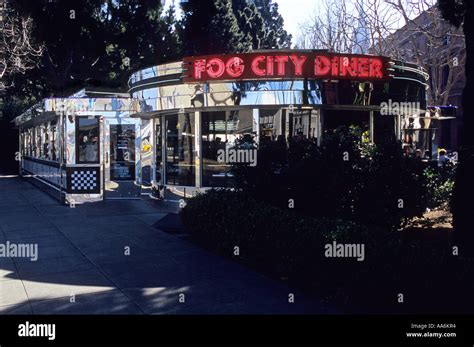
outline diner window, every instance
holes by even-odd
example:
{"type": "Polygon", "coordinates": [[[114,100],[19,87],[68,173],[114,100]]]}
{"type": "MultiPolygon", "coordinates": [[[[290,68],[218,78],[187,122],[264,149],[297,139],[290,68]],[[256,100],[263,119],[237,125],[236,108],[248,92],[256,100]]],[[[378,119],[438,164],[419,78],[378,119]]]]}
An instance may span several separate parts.
{"type": "Polygon", "coordinates": [[[57,121],[52,121],[50,126],[51,132],[51,139],[50,144],[51,152],[51,160],[56,161],[57,161],[57,121]]]}
{"type": "Polygon", "coordinates": [[[194,120],[194,113],[178,113],[180,114],[166,116],[166,181],[168,185],[195,186],[195,163],[194,140],[195,133],[194,120]]]}
{"type": "Polygon", "coordinates": [[[390,143],[395,141],[395,117],[390,115],[382,115],[378,112],[374,112],[374,142],[378,144],[385,143],[390,143]]]}
{"type": "Polygon", "coordinates": [[[42,159],[51,160],[49,151],[50,147],[49,141],[50,141],[48,128],[49,128],[48,124],[46,124],[42,126],[43,139],[43,143],[42,148],[43,148],[42,153],[42,159]]]}
{"type": "Polygon", "coordinates": [[[40,158],[41,156],[42,145],[41,136],[41,128],[38,126],[34,128],[35,142],[35,152],[34,154],[35,158],[40,158]]]}
{"type": "Polygon", "coordinates": [[[26,141],[25,144],[25,155],[27,156],[31,156],[31,146],[32,146],[30,133],[30,129],[28,129],[27,131],[26,129],[25,136],[26,141]]]}
{"type": "Polygon", "coordinates": [[[22,135],[22,141],[21,152],[21,156],[25,156],[26,154],[26,146],[27,136],[26,132],[23,132],[22,135]]]}
{"type": "Polygon", "coordinates": [[[24,147],[25,139],[24,132],[20,133],[20,155],[23,156],[24,156],[24,147]]]}
{"type": "Polygon", "coordinates": [[[100,125],[98,117],[77,117],[76,122],[76,141],[77,163],[99,163],[99,143],[100,125]]]}
{"type": "Polygon", "coordinates": [[[32,128],[30,129],[29,130],[29,156],[34,157],[35,155],[35,146],[34,129],[32,128]]]}
{"type": "Polygon", "coordinates": [[[279,141],[285,140],[285,128],[286,124],[285,120],[286,113],[281,109],[260,109],[260,116],[259,120],[260,128],[260,142],[273,141],[279,141]]]}
{"type": "MultiPolygon", "coordinates": [[[[234,110],[236,111],[202,112],[202,143],[203,173],[202,184],[206,187],[219,187],[228,186],[233,181],[232,167],[233,161],[231,156],[236,153],[235,150],[246,150],[248,154],[245,159],[252,160],[256,160],[255,153],[250,151],[256,150],[256,135],[253,129],[253,110],[234,110]]],[[[236,155],[235,159],[239,159],[236,155]]]]}

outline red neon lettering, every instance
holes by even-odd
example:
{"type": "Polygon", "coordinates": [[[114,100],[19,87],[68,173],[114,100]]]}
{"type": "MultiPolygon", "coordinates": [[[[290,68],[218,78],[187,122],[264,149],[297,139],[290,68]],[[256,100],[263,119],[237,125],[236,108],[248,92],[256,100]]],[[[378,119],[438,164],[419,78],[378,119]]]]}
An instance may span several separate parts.
{"type": "Polygon", "coordinates": [[[229,60],[226,65],[226,70],[228,75],[232,77],[236,78],[242,75],[244,70],[243,60],[239,57],[235,57],[230,59],[229,60]]]}
{"type": "Polygon", "coordinates": [[[254,58],[251,64],[251,68],[253,72],[255,75],[260,76],[265,76],[266,74],[266,73],[265,69],[261,69],[258,65],[264,61],[265,61],[265,56],[258,56],[254,58]]]}
{"type": "Polygon", "coordinates": [[[274,60],[273,56],[267,56],[266,61],[266,69],[267,75],[272,76],[274,75],[274,60]]]}
{"type": "Polygon", "coordinates": [[[343,63],[341,64],[340,65],[340,76],[347,76],[348,74],[352,77],[357,76],[358,69],[357,66],[357,58],[351,58],[349,64],[349,58],[347,57],[342,57],[341,59],[343,63]]]}
{"type": "Polygon", "coordinates": [[[358,64],[359,70],[359,77],[369,77],[370,75],[369,68],[370,70],[370,63],[368,58],[359,58],[359,66],[358,64]]]}
{"type": "Polygon", "coordinates": [[[221,59],[217,58],[213,58],[208,61],[206,68],[207,68],[207,74],[212,78],[216,78],[221,77],[225,70],[225,65],[223,61],[221,59]],[[214,69],[217,68],[217,70],[214,69]]]}
{"type": "Polygon", "coordinates": [[[204,59],[198,59],[200,60],[195,60],[194,65],[194,78],[197,79],[201,79],[202,71],[203,73],[206,69],[206,60],[204,59]]]}
{"type": "Polygon", "coordinates": [[[358,56],[349,54],[343,55],[327,53],[316,54],[312,53],[307,54],[298,52],[291,54],[281,52],[274,55],[239,54],[235,56],[229,56],[197,57],[192,61],[188,58],[184,61],[186,65],[192,63],[192,71],[186,79],[202,80],[223,79],[235,79],[244,78],[281,77],[295,78],[310,77],[306,65],[308,58],[314,59],[314,77],[325,78],[373,79],[383,79],[385,72],[383,57],[358,56]],[[292,65],[287,69],[288,64],[292,65]]]}
{"type": "Polygon", "coordinates": [[[383,74],[382,69],[383,64],[381,60],[379,59],[373,58],[371,59],[370,70],[370,76],[373,77],[379,78],[383,78],[383,74]]]}
{"type": "Polygon", "coordinates": [[[295,55],[291,55],[290,58],[293,63],[295,67],[295,75],[297,76],[301,76],[302,74],[302,70],[303,66],[307,59],[307,57],[306,56],[302,56],[298,58],[299,57],[295,55]]]}
{"type": "Polygon", "coordinates": [[[289,60],[288,56],[275,56],[274,58],[277,63],[277,75],[282,76],[286,75],[285,74],[285,65],[288,61],[289,60]]]}
{"type": "Polygon", "coordinates": [[[331,68],[331,63],[330,59],[324,56],[317,56],[315,60],[315,76],[324,76],[328,74],[331,68]]]}
{"type": "Polygon", "coordinates": [[[339,64],[339,59],[338,57],[334,57],[332,60],[332,67],[331,65],[332,71],[331,70],[332,76],[338,76],[339,64]]]}

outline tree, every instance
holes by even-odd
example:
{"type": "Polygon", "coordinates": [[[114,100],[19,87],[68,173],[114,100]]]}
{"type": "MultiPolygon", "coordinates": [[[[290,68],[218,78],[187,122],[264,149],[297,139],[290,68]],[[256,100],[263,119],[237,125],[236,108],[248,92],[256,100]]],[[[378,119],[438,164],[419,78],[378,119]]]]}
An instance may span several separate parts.
{"type": "Polygon", "coordinates": [[[464,77],[464,67],[466,58],[464,36],[461,28],[457,28],[442,18],[441,13],[432,0],[422,0],[414,2],[397,0],[398,1],[387,1],[389,5],[398,13],[406,24],[392,35],[385,38],[381,41],[380,46],[384,46],[384,53],[389,54],[395,59],[414,62],[426,69],[430,76],[428,81],[429,87],[427,94],[429,105],[449,105],[453,88],[462,85],[464,77]]]}
{"type": "Polygon", "coordinates": [[[424,68],[429,74],[427,97],[429,105],[449,105],[453,89],[462,83],[464,76],[465,51],[464,36],[461,29],[453,26],[441,18],[441,13],[434,4],[435,0],[325,0],[323,10],[302,26],[303,34],[298,39],[298,46],[302,48],[325,49],[335,52],[372,54],[389,56],[394,59],[415,63],[424,68]]]}
{"type": "Polygon", "coordinates": [[[257,7],[254,3],[248,3],[244,0],[243,0],[233,2],[234,12],[237,13],[237,18],[241,29],[247,42],[251,42],[250,49],[257,49],[268,48],[266,42],[266,33],[264,19],[257,7]]]}
{"type": "Polygon", "coordinates": [[[97,65],[98,60],[104,52],[104,45],[107,32],[101,23],[104,19],[104,14],[101,8],[102,3],[89,0],[82,1],[78,0],[67,1],[63,0],[50,1],[46,0],[38,0],[33,2],[26,0],[18,0],[12,3],[23,16],[30,16],[33,20],[33,37],[45,45],[45,53],[38,68],[31,72],[30,77],[35,84],[43,86],[42,96],[48,96],[52,94],[65,95],[73,89],[81,87],[88,78],[97,79],[103,78],[97,65]]]}
{"type": "Polygon", "coordinates": [[[279,13],[277,4],[270,0],[257,0],[253,1],[237,0],[214,0],[206,1],[190,0],[181,4],[184,13],[184,17],[181,23],[183,45],[185,55],[196,55],[201,54],[245,52],[256,49],[272,49],[289,48],[291,44],[291,36],[283,28],[283,18],[279,13]]]}
{"type": "Polygon", "coordinates": [[[108,2],[106,7],[108,20],[106,24],[110,36],[106,37],[106,56],[102,59],[106,60],[101,66],[108,75],[108,79],[112,81],[120,81],[122,85],[126,82],[129,72],[144,67],[178,59],[180,55],[180,46],[175,26],[177,23],[175,15],[174,6],[170,6],[169,10],[164,14],[160,0],[122,0],[108,2]]]}
{"type": "Polygon", "coordinates": [[[21,17],[13,11],[8,8],[3,19],[0,23],[0,93],[4,92],[7,87],[11,86],[12,78],[15,74],[23,74],[32,69],[38,64],[39,59],[43,53],[43,46],[35,43],[32,37],[32,19],[28,17],[21,17]]]}
{"type": "Polygon", "coordinates": [[[460,254],[474,256],[474,236],[472,216],[472,199],[474,196],[474,138],[470,132],[474,129],[474,106],[472,102],[472,97],[474,94],[474,24],[472,20],[474,13],[474,5],[472,1],[468,0],[439,0],[439,8],[444,18],[457,27],[462,29],[465,35],[466,53],[465,73],[466,81],[462,97],[462,104],[464,113],[459,160],[453,196],[453,216],[454,234],[460,249],[460,254]]]}
{"type": "Polygon", "coordinates": [[[198,0],[190,0],[181,3],[183,14],[183,18],[181,22],[182,29],[181,33],[182,37],[183,49],[185,55],[194,55],[220,53],[243,52],[249,50],[251,44],[249,38],[245,36],[239,27],[238,21],[233,10],[231,0],[212,0],[203,2],[198,0]]]}
{"type": "Polygon", "coordinates": [[[313,11],[316,13],[308,22],[304,23],[301,27],[302,34],[297,39],[297,48],[322,49],[327,50],[331,52],[352,53],[355,47],[354,35],[356,28],[357,20],[348,7],[348,3],[343,0],[328,0],[323,3],[321,11],[313,11]]]}
{"type": "Polygon", "coordinates": [[[284,20],[278,10],[278,4],[270,0],[257,0],[250,2],[243,0],[233,0],[234,11],[237,15],[240,27],[244,34],[252,38],[252,49],[274,49],[291,48],[291,43],[292,35],[288,34],[284,27],[284,20]]]}
{"type": "Polygon", "coordinates": [[[130,70],[174,59],[179,55],[178,39],[174,27],[175,23],[173,9],[163,16],[162,12],[163,8],[160,0],[38,0],[34,1],[24,0],[17,0],[13,3],[20,13],[33,19],[33,38],[45,44],[45,53],[38,68],[31,72],[30,77],[37,84],[44,86],[40,96],[59,95],[67,95],[76,89],[89,85],[126,88],[126,83],[130,70]]]}

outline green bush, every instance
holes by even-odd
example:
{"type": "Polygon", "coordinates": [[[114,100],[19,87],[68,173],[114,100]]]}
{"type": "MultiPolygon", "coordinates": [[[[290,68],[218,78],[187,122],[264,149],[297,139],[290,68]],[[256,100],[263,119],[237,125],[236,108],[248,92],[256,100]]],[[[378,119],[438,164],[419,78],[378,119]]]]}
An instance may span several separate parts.
{"type": "Polygon", "coordinates": [[[228,190],[211,190],[189,200],[182,212],[184,222],[191,232],[194,240],[228,257],[233,257],[234,246],[239,246],[240,254],[235,259],[256,269],[312,292],[334,304],[345,305],[345,309],[354,312],[409,312],[418,312],[416,310],[448,312],[462,312],[473,308],[464,302],[474,288],[474,282],[469,280],[474,274],[473,262],[453,256],[451,246],[444,240],[416,240],[404,239],[403,233],[375,227],[369,228],[357,223],[338,219],[325,219],[302,216],[289,209],[278,208],[258,201],[245,193],[228,190]],[[326,258],[324,246],[334,240],[340,243],[362,243],[365,248],[365,260],[360,262],[352,258],[326,258]],[[405,306],[397,304],[397,294],[401,291],[409,302],[405,306]]]}
{"type": "Polygon", "coordinates": [[[423,172],[427,197],[427,207],[432,208],[436,208],[445,205],[450,205],[452,195],[454,186],[455,178],[456,166],[450,164],[442,168],[428,167],[423,172]]]}
{"type": "Polygon", "coordinates": [[[290,198],[295,202],[295,211],[309,217],[352,220],[358,223],[396,230],[405,222],[415,216],[421,216],[426,207],[426,196],[423,183],[423,166],[420,160],[404,156],[400,144],[396,142],[382,144],[377,146],[364,141],[362,130],[356,127],[342,127],[326,135],[322,144],[319,148],[314,141],[290,142],[288,149],[280,143],[270,142],[262,144],[257,152],[258,163],[256,167],[234,166],[236,189],[243,191],[260,201],[282,208],[287,208],[290,198]]]}

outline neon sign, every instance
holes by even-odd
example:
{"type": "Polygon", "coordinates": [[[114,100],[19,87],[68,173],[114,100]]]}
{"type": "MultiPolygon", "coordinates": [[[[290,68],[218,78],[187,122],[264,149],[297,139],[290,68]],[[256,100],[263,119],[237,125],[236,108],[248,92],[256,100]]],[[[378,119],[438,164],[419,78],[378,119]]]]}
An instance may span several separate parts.
{"type": "Polygon", "coordinates": [[[231,55],[215,55],[195,57],[187,57],[183,59],[184,72],[183,79],[187,83],[217,80],[243,80],[266,79],[339,79],[368,80],[383,80],[388,79],[387,69],[389,58],[377,56],[363,55],[341,54],[322,52],[291,51],[287,52],[276,51],[265,53],[246,53],[231,55]]]}

